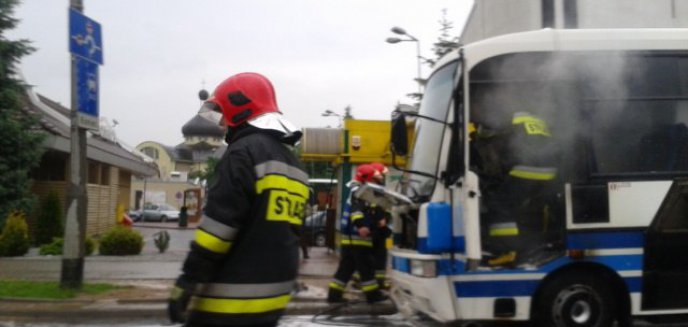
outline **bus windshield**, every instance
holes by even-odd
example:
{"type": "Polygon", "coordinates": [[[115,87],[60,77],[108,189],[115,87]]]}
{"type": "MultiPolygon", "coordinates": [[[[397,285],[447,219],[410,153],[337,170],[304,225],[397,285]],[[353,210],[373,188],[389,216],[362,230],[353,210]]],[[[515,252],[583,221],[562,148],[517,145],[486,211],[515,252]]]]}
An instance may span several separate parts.
{"type": "MultiPolygon", "coordinates": [[[[410,170],[427,174],[433,176],[437,176],[438,165],[442,140],[446,124],[421,117],[417,119],[415,133],[416,137],[410,158],[410,170]]],[[[457,71],[458,61],[454,61],[438,70],[429,78],[421,104],[419,114],[424,117],[429,117],[444,122],[446,121],[454,82],[454,78],[457,71]]],[[[414,197],[429,197],[432,193],[437,179],[423,175],[410,173],[407,177],[407,195],[414,197]]]]}

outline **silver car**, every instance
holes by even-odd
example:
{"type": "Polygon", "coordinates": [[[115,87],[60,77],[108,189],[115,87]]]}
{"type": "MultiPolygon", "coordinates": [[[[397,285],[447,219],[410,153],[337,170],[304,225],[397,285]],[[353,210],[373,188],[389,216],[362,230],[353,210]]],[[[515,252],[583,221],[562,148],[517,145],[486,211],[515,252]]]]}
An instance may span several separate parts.
{"type": "Polygon", "coordinates": [[[175,221],[179,219],[179,210],[172,206],[168,204],[145,204],[143,210],[141,213],[141,217],[140,221],[144,222],[149,221],[161,221],[159,222],[175,221]]]}

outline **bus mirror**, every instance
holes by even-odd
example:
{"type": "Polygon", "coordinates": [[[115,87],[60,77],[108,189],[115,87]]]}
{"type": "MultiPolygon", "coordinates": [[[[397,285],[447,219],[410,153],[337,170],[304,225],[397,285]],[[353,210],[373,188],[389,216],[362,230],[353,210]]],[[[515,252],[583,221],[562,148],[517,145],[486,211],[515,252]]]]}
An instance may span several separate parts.
{"type": "Polygon", "coordinates": [[[408,145],[407,126],[404,112],[395,111],[392,118],[391,135],[391,146],[392,152],[396,155],[403,156],[407,155],[408,151],[408,145]]]}

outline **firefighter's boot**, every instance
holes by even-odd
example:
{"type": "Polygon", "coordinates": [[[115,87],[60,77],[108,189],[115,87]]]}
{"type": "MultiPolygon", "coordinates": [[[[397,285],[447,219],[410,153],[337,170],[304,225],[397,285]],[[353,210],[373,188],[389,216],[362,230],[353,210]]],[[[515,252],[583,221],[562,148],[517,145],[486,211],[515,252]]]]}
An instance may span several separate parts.
{"type": "Polygon", "coordinates": [[[327,301],[329,303],[342,303],[347,301],[343,298],[343,291],[333,288],[330,287],[328,292],[327,301]]]}
{"type": "Polygon", "coordinates": [[[515,263],[517,254],[516,251],[511,251],[497,257],[493,259],[488,260],[488,264],[491,266],[505,266],[512,265],[515,263]]]}
{"type": "Polygon", "coordinates": [[[388,299],[388,296],[384,295],[379,289],[375,289],[375,290],[367,292],[365,292],[367,302],[370,303],[375,303],[384,301],[388,299]]]}

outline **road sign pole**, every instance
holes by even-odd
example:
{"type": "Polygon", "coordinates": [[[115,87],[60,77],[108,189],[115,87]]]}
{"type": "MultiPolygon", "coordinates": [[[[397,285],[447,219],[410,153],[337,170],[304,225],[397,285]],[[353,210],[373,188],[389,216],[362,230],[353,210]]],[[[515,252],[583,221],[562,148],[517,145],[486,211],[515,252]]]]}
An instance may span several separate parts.
{"type": "MultiPolygon", "coordinates": [[[[87,188],[88,171],[87,158],[86,129],[79,126],[77,86],[77,57],[71,53],[71,130],[70,139],[71,143],[70,158],[70,182],[68,188],[68,206],[65,229],[60,286],[63,288],[80,289],[83,283],[84,257],[85,252],[84,245],[86,228],[88,203],[87,188]]],[[[70,0],[70,7],[76,11],[83,12],[83,0],[70,0]]]]}

